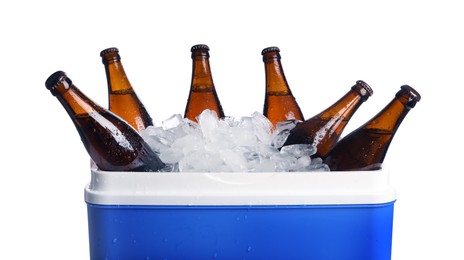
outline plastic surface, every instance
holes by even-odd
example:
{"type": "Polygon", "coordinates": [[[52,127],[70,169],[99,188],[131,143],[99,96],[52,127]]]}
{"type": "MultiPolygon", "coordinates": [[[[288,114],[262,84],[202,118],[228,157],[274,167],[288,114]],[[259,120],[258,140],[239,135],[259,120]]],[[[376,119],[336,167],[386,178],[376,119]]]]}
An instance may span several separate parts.
{"type": "Polygon", "coordinates": [[[389,185],[388,171],[321,173],[160,173],[103,172],[92,170],[92,181],[84,190],[88,209],[89,238],[91,259],[255,259],[382,260],[391,258],[392,231],[395,190],[389,185]]]}
{"type": "Polygon", "coordinates": [[[389,172],[385,170],[357,172],[316,172],[242,173],[164,173],[142,172],[106,172],[93,169],[91,183],[85,188],[85,199],[87,203],[106,205],[310,205],[353,204],[377,204],[390,202],[396,199],[395,189],[389,184],[389,172]]]}
{"type": "Polygon", "coordinates": [[[203,206],[173,206],[169,207],[157,206],[108,206],[88,205],[91,259],[277,259],[386,260],[391,258],[391,244],[393,213],[393,202],[379,205],[309,206],[255,206],[251,207],[203,206]]]}

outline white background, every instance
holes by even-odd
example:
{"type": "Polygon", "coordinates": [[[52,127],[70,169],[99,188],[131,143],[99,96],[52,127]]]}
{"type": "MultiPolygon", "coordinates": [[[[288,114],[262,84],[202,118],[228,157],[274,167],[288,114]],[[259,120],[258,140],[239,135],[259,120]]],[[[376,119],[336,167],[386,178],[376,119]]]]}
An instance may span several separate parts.
{"type": "Polygon", "coordinates": [[[365,80],[374,89],[374,94],[357,112],[345,130],[345,134],[369,119],[389,102],[402,84],[409,84],[422,94],[422,99],[404,120],[393,141],[384,163],[392,173],[392,181],[398,192],[395,209],[392,259],[464,259],[463,240],[464,229],[462,209],[463,187],[461,123],[463,78],[464,46],[463,33],[464,15],[457,1],[153,1],[1,1],[0,8],[1,143],[3,148],[1,163],[0,259],[88,259],[87,215],[83,194],[84,187],[90,179],[89,158],[71,121],[60,104],[45,88],[44,82],[55,70],[64,70],[80,89],[100,105],[107,106],[106,77],[98,52],[108,47],[118,47],[129,79],[157,124],[175,113],[183,113],[191,78],[190,46],[200,43],[209,44],[213,77],[225,114],[238,117],[262,111],[264,96],[264,69],[260,52],[264,47],[280,46],[284,69],[289,83],[306,118],[314,115],[338,99],[359,79],[365,80]]]}

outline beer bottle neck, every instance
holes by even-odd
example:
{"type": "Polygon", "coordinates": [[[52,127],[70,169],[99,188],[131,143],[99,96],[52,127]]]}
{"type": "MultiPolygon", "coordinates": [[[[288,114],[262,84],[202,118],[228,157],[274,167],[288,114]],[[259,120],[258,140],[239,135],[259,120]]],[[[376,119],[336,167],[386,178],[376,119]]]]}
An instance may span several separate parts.
{"type": "Polygon", "coordinates": [[[384,131],[388,133],[394,134],[401,123],[411,108],[413,108],[416,104],[421,99],[421,95],[417,91],[411,87],[407,85],[402,85],[400,91],[398,91],[392,101],[365,125],[364,127],[370,129],[375,129],[380,131],[384,131]]]}
{"type": "Polygon", "coordinates": [[[349,120],[355,112],[365,100],[359,94],[359,93],[352,89],[348,92],[336,102],[328,108],[320,113],[319,117],[323,119],[331,119],[335,117],[344,119],[349,120]]]}
{"type": "Polygon", "coordinates": [[[119,93],[123,92],[132,91],[132,87],[125,72],[124,68],[119,58],[118,59],[104,60],[105,69],[106,73],[109,93],[119,93]]]}
{"type": "Polygon", "coordinates": [[[288,95],[291,93],[287,82],[284,73],[281,62],[279,56],[271,56],[269,57],[264,57],[263,59],[265,66],[266,90],[266,94],[277,95],[288,95]]]}
{"type": "Polygon", "coordinates": [[[192,55],[193,64],[192,73],[191,90],[197,92],[206,92],[213,91],[214,87],[209,60],[209,56],[205,55],[192,55]]]}
{"type": "MultiPolygon", "coordinates": [[[[93,102],[86,96],[76,87],[74,85],[70,85],[65,91],[61,91],[56,96],[65,108],[68,113],[71,117],[77,117],[81,115],[85,115],[94,112],[100,112],[98,106],[93,102]]],[[[64,86],[58,86],[58,90],[60,88],[64,90],[64,86]]]]}
{"type": "Polygon", "coordinates": [[[364,126],[364,128],[376,130],[380,132],[391,133],[391,134],[395,133],[397,129],[403,120],[406,116],[410,109],[410,107],[406,106],[401,100],[396,97],[385,107],[364,126]]]}

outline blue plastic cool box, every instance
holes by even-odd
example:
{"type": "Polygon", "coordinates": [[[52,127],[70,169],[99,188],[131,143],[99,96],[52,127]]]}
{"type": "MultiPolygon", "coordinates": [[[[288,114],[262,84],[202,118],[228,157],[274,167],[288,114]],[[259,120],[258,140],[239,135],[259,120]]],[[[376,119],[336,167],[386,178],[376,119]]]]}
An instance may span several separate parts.
{"type": "Polygon", "coordinates": [[[137,172],[104,172],[93,169],[91,182],[85,189],[85,197],[88,207],[89,238],[91,259],[273,259],[360,260],[367,259],[378,260],[391,259],[392,230],[394,203],[396,198],[395,189],[390,185],[388,172],[384,170],[359,172],[256,173],[159,173],[137,172]]]}

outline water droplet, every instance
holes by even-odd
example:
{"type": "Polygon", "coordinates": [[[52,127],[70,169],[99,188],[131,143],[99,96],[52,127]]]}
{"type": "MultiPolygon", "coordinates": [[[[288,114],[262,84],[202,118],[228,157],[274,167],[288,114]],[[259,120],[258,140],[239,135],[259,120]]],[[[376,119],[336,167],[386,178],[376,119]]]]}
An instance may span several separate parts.
{"type": "Polygon", "coordinates": [[[252,248],[253,247],[249,246],[248,245],[247,252],[251,252],[252,248]]]}
{"type": "Polygon", "coordinates": [[[118,239],[116,238],[115,237],[112,241],[113,245],[114,244],[116,243],[118,239]]]}

